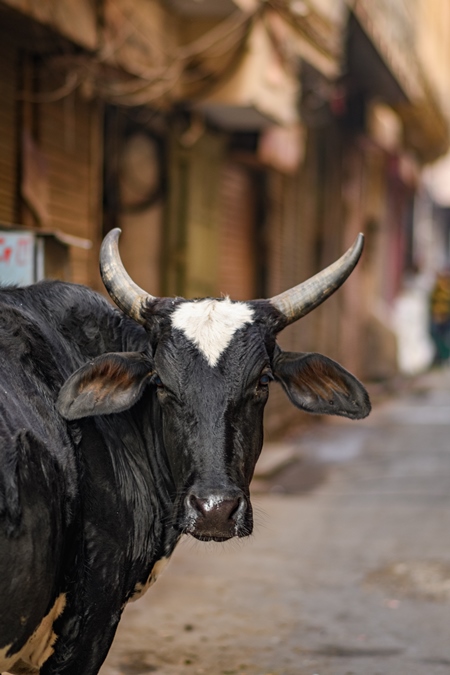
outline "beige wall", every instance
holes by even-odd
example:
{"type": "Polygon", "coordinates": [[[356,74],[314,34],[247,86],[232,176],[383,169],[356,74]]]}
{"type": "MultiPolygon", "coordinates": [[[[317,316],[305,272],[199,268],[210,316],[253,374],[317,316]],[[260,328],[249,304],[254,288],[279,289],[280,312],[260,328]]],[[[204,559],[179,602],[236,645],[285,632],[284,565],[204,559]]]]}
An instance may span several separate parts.
{"type": "Polygon", "coordinates": [[[426,75],[445,110],[447,116],[450,120],[450,0],[416,0],[417,6],[416,30],[417,52],[421,64],[426,75]]]}

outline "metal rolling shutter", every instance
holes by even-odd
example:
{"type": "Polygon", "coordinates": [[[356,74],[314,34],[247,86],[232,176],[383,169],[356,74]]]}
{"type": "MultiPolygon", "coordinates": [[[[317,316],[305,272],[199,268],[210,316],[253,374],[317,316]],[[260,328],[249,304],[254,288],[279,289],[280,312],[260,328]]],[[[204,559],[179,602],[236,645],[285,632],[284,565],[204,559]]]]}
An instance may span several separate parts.
{"type": "Polygon", "coordinates": [[[256,258],[257,252],[255,236],[256,203],[255,188],[250,171],[236,163],[228,161],[222,171],[220,193],[219,258],[219,269],[218,280],[219,292],[228,295],[233,299],[240,300],[252,299],[255,294],[256,268],[256,258]]]}
{"type": "MultiPolygon", "coordinates": [[[[57,102],[41,104],[39,111],[39,145],[46,160],[48,168],[49,199],[48,208],[50,220],[49,227],[76,236],[92,240],[95,246],[90,251],[75,247],[71,249],[71,275],[74,282],[98,286],[99,282],[97,271],[97,253],[101,232],[101,116],[99,104],[82,99],[77,93],[73,93],[57,102]]],[[[42,75],[41,88],[44,92],[55,90],[62,83],[49,73],[42,75]]]]}
{"type": "Polygon", "coordinates": [[[17,50],[8,40],[6,35],[1,31],[0,36],[0,221],[12,223],[16,220],[16,191],[17,169],[17,136],[16,113],[17,99],[18,57],[17,50]]]}

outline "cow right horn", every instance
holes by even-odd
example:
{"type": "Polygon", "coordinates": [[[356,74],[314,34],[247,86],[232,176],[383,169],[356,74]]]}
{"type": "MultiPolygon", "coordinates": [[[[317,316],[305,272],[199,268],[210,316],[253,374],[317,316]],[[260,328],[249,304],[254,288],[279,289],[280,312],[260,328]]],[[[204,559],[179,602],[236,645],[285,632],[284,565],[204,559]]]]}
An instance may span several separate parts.
{"type": "Polygon", "coordinates": [[[128,316],[144,326],[145,320],[141,313],[141,309],[147,301],[154,299],[154,297],[141,289],[130,277],[126,271],[121,260],[118,248],[118,242],[121,231],[119,228],[114,228],[105,237],[101,246],[100,253],[100,271],[105,288],[118,307],[128,316]]]}
{"type": "Polygon", "coordinates": [[[360,233],[354,243],[341,258],[314,276],[302,283],[270,299],[270,303],[278,309],[286,318],[289,324],[298,320],[323,302],[341,286],[351,273],[356,265],[362,253],[364,241],[364,236],[360,233]]]}

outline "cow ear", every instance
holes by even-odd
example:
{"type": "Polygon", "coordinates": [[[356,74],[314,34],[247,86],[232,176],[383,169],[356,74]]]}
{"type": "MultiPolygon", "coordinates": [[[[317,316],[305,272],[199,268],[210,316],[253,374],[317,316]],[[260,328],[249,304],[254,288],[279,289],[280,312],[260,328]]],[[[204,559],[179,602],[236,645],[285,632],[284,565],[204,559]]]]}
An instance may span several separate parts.
{"type": "Polygon", "coordinates": [[[148,358],[139,352],[111,353],[100,356],[83,366],[69,377],[60,391],[57,403],[57,407],[61,415],[68,420],[72,420],[90,416],[117,413],[128,409],[139,399],[152,372],[152,365],[148,358]]]}
{"type": "Polygon", "coordinates": [[[362,384],[352,375],[336,362],[320,354],[310,353],[305,354],[285,352],[280,350],[275,358],[274,367],[275,379],[281,383],[291,401],[298,407],[311,413],[339,415],[355,419],[365,418],[371,410],[371,406],[368,394],[362,384]]]}

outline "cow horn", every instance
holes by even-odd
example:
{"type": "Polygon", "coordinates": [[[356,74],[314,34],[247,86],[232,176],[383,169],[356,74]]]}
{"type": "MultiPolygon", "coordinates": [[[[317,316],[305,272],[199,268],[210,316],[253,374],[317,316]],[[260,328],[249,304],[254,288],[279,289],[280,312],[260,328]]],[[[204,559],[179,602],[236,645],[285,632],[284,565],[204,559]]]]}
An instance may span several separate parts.
{"type": "Polygon", "coordinates": [[[127,315],[136,321],[141,324],[145,324],[145,320],[141,314],[141,310],[144,304],[149,300],[155,299],[151,295],[141,289],[130,277],[126,271],[121,260],[118,248],[118,242],[121,231],[119,228],[115,228],[106,235],[101,246],[100,255],[100,271],[105,288],[118,307],[127,315]]]}
{"type": "Polygon", "coordinates": [[[364,236],[360,233],[354,243],[341,258],[314,276],[302,283],[270,299],[270,303],[278,309],[287,319],[289,324],[295,322],[318,306],[336,291],[350,275],[357,263],[363,250],[364,236]]]}

